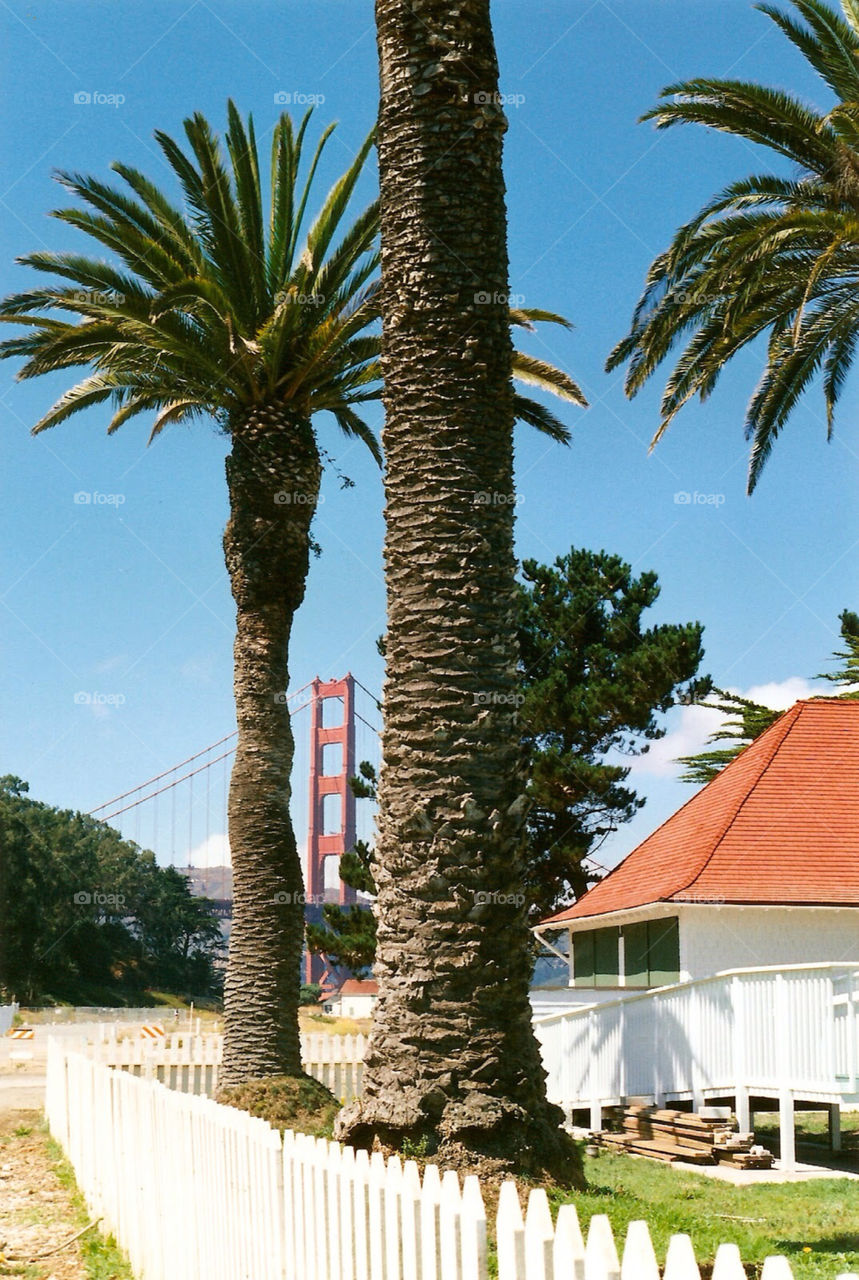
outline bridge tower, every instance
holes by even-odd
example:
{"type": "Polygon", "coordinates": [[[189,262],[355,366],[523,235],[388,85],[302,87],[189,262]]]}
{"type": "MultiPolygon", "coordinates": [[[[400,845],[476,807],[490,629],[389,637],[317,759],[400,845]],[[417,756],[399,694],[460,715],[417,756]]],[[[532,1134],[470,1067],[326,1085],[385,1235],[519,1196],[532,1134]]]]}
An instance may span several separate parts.
{"type": "MultiPolygon", "coordinates": [[[[311,683],[310,718],[310,762],[305,917],[313,922],[321,920],[323,902],[332,901],[345,905],[357,903],[356,891],[339,879],[337,888],[325,888],[325,862],[332,857],[339,858],[354,847],[356,839],[356,819],[355,798],[348,781],[355,775],[355,697],[354,678],[348,673],[343,679],[323,681],[317,676],[311,683]]],[[[328,974],[325,958],[306,952],[303,979],[308,983],[321,982],[328,974]]]]}

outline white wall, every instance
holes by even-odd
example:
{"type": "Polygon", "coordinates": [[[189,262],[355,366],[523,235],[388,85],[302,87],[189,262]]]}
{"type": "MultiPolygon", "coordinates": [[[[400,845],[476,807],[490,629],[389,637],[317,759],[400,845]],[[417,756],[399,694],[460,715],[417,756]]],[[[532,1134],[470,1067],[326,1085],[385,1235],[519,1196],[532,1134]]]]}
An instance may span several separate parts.
{"type": "Polygon", "coordinates": [[[547,1015],[572,1006],[599,1003],[626,994],[625,990],[618,988],[557,987],[553,988],[531,988],[529,996],[534,1016],[547,1015]]]}
{"type": "MultiPolygon", "coordinates": [[[[676,915],[679,919],[680,981],[705,977],[730,969],[807,963],[842,962],[859,964],[859,908],[771,907],[681,903],[671,904],[660,903],[648,909],[625,912],[601,920],[594,918],[581,921],[584,929],[676,915]]],[[[552,989],[533,988],[530,994],[536,1016],[572,1005],[598,1003],[626,994],[624,988],[571,987],[552,989]]]]}
{"type": "Polygon", "coordinates": [[[786,964],[836,962],[859,963],[859,908],[776,907],[680,904],[678,910],[680,921],[680,961],[682,977],[699,978],[728,969],[786,964]]]}
{"type": "Polygon", "coordinates": [[[334,1002],[334,1011],[340,1017],[360,1019],[372,1017],[376,997],[372,995],[355,995],[353,996],[345,996],[334,1002]]]}

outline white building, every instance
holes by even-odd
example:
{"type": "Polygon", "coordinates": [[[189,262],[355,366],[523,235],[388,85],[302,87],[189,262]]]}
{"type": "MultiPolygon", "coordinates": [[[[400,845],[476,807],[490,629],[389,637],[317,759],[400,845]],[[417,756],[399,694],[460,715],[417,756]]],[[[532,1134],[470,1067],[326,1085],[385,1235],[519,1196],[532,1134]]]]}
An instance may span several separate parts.
{"type": "Polygon", "coordinates": [[[542,922],[536,933],[568,966],[568,985],[532,991],[536,1029],[548,1075],[548,1095],[571,1113],[588,1107],[593,1129],[600,1128],[603,1109],[642,1096],[660,1103],[733,1104],[741,1129],[748,1130],[755,1109],[779,1108],[783,1165],[794,1162],[793,1108],[828,1109],[833,1147],[839,1144],[839,1110],[859,1106],[859,700],[827,698],[800,701],[575,904],[542,922]]]}
{"type": "Polygon", "coordinates": [[[378,993],[378,986],[375,981],[367,980],[347,979],[337,991],[323,1002],[323,1011],[332,1016],[356,1019],[371,1018],[378,993]]]}
{"type": "Polygon", "coordinates": [[[799,702],[574,905],[541,922],[537,935],[569,960],[569,986],[535,991],[531,997],[538,1011],[613,999],[626,993],[710,976],[729,969],[831,962],[859,963],[859,701],[823,698],[799,702]]]}

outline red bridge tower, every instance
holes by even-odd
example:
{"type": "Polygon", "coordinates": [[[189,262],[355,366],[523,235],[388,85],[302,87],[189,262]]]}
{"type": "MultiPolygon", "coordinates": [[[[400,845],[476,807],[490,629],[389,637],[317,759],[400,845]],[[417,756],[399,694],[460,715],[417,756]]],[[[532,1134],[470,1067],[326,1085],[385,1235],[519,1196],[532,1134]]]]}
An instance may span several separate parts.
{"type": "MultiPolygon", "coordinates": [[[[357,903],[356,891],[339,879],[338,887],[325,888],[325,867],[327,859],[340,856],[353,848],[356,840],[355,798],[348,781],[355,775],[355,694],[353,677],[348,673],[343,679],[326,681],[316,678],[311,682],[310,733],[310,768],[305,916],[310,920],[322,920],[322,903],[330,901],[345,905],[357,903]]],[[[328,974],[325,958],[307,952],[305,959],[304,982],[320,983],[328,974]]]]}

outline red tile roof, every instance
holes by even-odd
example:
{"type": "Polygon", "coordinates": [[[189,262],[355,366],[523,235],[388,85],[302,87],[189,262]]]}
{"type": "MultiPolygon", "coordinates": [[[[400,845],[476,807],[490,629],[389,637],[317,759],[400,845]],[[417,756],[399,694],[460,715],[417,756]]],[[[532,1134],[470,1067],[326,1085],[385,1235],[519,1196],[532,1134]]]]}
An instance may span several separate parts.
{"type": "Polygon", "coordinates": [[[336,992],[337,996],[374,995],[378,994],[378,985],[376,981],[372,980],[367,980],[347,979],[336,992]]]}
{"type": "Polygon", "coordinates": [[[575,920],[660,902],[703,901],[751,904],[806,904],[859,906],[859,701],[832,698],[799,701],[574,905],[549,918],[553,922],[575,920]]]}

